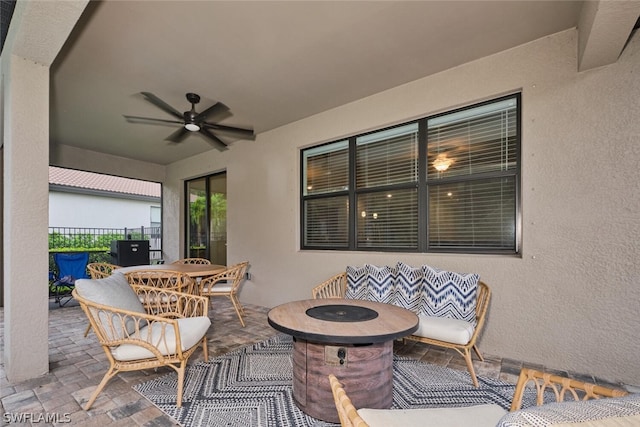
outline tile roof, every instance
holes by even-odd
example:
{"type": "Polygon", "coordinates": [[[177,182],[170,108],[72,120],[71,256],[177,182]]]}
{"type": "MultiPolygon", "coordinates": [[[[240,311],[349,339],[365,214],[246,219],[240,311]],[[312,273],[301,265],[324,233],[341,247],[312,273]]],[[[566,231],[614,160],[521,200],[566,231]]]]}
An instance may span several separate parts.
{"type": "Polygon", "coordinates": [[[161,198],[161,184],[152,182],[125,178],[70,169],[49,166],[49,184],[92,190],[155,197],[161,198]]]}

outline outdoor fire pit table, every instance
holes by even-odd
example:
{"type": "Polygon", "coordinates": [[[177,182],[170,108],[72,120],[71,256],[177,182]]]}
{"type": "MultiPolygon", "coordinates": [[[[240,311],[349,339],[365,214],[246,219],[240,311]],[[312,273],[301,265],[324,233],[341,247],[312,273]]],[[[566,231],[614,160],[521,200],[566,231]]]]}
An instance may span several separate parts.
{"type": "Polygon", "coordinates": [[[393,396],[393,340],[412,334],[418,327],[418,318],[413,312],[394,305],[362,300],[340,299],[311,299],[281,304],[268,312],[268,322],[274,329],[293,336],[294,340],[293,367],[293,396],[296,403],[303,412],[317,419],[335,423],[339,422],[328,378],[328,374],[333,374],[340,379],[356,407],[387,409],[391,407],[393,396]]]}

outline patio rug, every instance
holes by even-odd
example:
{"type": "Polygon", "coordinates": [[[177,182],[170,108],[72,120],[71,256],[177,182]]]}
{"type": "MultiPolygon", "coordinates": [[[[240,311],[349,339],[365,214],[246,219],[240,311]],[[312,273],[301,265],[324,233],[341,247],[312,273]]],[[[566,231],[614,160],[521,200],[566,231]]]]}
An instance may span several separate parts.
{"type": "MultiPolygon", "coordinates": [[[[262,427],[335,426],[306,415],[294,403],[292,393],[292,355],[293,345],[291,336],[281,334],[212,359],[208,362],[189,364],[186,373],[182,408],[176,407],[177,374],[173,373],[135,386],[134,389],[182,426],[251,426],[262,427]]],[[[508,410],[516,386],[497,380],[479,377],[480,388],[475,388],[472,384],[468,373],[413,360],[394,355],[394,387],[393,408],[429,407],[434,406],[467,406],[476,404],[495,403],[508,410]]],[[[533,397],[526,395],[523,407],[531,405],[533,397]]]]}

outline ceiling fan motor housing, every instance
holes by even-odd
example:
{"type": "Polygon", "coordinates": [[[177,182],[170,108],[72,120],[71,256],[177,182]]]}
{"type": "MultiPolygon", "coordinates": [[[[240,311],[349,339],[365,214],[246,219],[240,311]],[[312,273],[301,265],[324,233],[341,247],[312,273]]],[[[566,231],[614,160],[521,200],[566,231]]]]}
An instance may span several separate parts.
{"type": "Polygon", "coordinates": [[[187,100],[192,104],[191,110],[184,112],[184,117],[185,123],[184,127],[188,130],[194,132],[200,130],[200,126],[195,119],[198,114],[195,110],[195,104],[199,103],[200,99],[200,96],[194,93],[187,93],[186,96],[187,100]]]}
{"type": "Polygon", "coordinates": [[[200,125],[196,122],[195,117],[197,115],[193,108],[191,111],[188,111],[184,113],[184,122],[185,120],[184,127],[188,130],[193,132],[201,130],[200,129],[200,125]]]}
{"type": "Polygon", "coordinates": [[[196,104],[200,102],[200,97],[198,94],[192,93],[187,93],[186,96],[187,100],[192,104],[196,104]]]}

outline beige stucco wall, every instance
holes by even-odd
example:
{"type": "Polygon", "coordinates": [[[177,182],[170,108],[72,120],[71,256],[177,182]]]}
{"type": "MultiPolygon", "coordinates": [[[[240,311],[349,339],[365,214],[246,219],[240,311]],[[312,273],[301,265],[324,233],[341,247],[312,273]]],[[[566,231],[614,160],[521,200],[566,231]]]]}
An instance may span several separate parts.
{"type": "Polygon", "coordinates": [[[309,298],[312,286],[349,265],[392,264],[399,260],[415,265],[426,263],[439,268],[478,273],[494,290],[488,320],[480,345],[485,353],[543,364],[549,367],[592,373],[604,379],[640,385],[640,340],[636,339],[640,324],[640,246],[640,171],[640,38],[637,33],[616,64],[582,73],[576,72],[577,32],[570,30],[361,100],[259,135],[255,142],[237,142],[225,154],[215,151],[169,165],[164,188],[166,257],[178,258],[182,249],[183,179],[223,170],[228,172],[228,251],[230,263],[249,259],[252,279],[242,287],[241,301],[270,307],[294,299],[309,298]],[[523,111],[522,177],[523,233],[522,257],[319,251],[299,251],[299,148],[487,99],[522,89],[523,111]]]}

